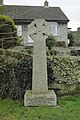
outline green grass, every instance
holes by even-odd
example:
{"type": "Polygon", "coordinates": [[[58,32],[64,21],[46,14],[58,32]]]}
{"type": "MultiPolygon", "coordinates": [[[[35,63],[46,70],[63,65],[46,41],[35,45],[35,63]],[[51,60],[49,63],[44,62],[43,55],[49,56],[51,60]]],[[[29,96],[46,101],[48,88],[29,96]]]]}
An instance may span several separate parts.
{"type": "Polygon", "coordinates": [[[77,94],[73,96],[66,97],[59,100],[59,106],[55,107],[24,107],[22,103],[19,101],[15,101],[7,99],[3,100],[0,100],[0,120],[80,120],[80,93],[77,94]]]}

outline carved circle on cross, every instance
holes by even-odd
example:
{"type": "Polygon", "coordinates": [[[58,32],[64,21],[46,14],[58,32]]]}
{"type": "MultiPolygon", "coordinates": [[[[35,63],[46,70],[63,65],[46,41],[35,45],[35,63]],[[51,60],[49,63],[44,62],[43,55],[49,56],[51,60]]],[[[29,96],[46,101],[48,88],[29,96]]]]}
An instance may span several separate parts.
{"type": "Polygon", "coordinates": [[[36,19],[28,26],[29,36],[33,39],[35,39],[35,36],[38,34],[42,34],[44,38],[44,36],[49,36],[50,34],[50,25],[43,19],[36,19]]]}

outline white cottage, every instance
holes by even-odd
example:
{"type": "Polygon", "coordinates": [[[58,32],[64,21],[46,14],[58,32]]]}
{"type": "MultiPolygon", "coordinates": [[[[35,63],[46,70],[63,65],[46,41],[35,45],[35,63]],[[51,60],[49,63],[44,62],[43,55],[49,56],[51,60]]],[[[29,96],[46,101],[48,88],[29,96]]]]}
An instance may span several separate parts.
{"type": "MultiPolygon", "coordinates": [[[[18,34],[21,35],[22,35],[23,39],[23,45],[27,46],[29,45],[33,45],[33,42],[31,38],[29,37],[28,32],[28,26],[34,19],[38,18],[42,18],[46,20],[48,23],[49,21],[49,23],[51,27],[51,34],[56,37],[58,41],[65,41],[67,46],[68,42],[67,35],[68,33],[67,24],[69,21],[69,19],[67,17],[59,7],[50,7],[49,8],[48,3],[46,0],[44,3],[44,6],[27,6],[11,5],[3,5],[3,8],[1,12],[0,10],[0,14],[6,15],[11,17],[14,21],[18,29],[18,34]]],[[[0,3],[1,5],[3,4],[1,3],[0,3]]]]}

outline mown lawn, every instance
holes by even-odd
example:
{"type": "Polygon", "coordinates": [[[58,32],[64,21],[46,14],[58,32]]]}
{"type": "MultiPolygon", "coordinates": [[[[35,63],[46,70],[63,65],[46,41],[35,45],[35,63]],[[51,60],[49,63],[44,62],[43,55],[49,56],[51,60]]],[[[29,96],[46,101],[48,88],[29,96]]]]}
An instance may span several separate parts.
{"type": "Polygon", "coordinates": [[[77,94],[73,96],[66,97],[59,100],[59,106],[55,107],[25,107],[24,108],[23,103],[19,102],[20,101],[15,101],[7,99],[3,100],[0,100],[0,120],[80,120],[80,93],[77,94]]]}

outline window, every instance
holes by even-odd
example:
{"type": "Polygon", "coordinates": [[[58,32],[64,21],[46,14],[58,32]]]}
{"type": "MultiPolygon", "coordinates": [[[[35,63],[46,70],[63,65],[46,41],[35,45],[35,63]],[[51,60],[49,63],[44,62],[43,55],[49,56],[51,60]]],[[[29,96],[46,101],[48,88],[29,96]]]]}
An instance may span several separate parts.
{"type": "Polygon", "coordinates": [[[18,36],[22,36],[22,26],[20,25],[15,26],[17,27],[17,34],[18,36]]]}
{"type": "Polygon", "coordinates": [[[50,22],[51,29],[51,33],[52,35],[56,35],[59,36],[60,34],[60,25],[59,27],[58,23],[54,22],[50,22]]]}
{"type": "Polygon", "coordinates": [[[30,44],[31,43],[32,45],[33,41],[32,39],[28,34],[28,43],[30,44]]]}
{"type": "Polygon", "coordinates": [[[56,31],[58,36],[59,34],[60,36],[60,26],[59,25],[56,26],[57,28],[56,27],[57,31],[56,31]]]}

